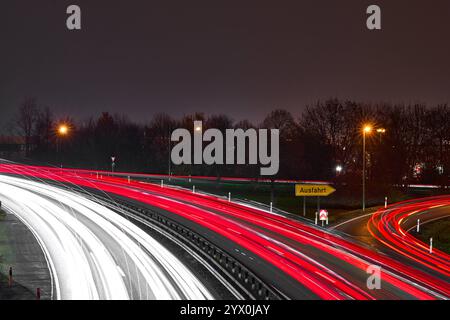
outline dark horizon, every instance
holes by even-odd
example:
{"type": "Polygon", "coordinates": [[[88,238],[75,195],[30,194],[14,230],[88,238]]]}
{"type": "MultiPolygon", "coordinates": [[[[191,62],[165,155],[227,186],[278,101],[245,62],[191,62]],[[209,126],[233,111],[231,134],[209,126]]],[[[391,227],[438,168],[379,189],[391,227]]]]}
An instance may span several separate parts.
{"type": "Polygon", "coordinates": [[[56,4],[52,1],[31,2],[19,0],[3,4],[0,13],[0,34],[2,39],[0,89],[1,125],[6,124],[25,97],[37,97],[40,105],[52,107],[57,116],[69,115],[78,119],[98,115],[103,111],[127,114],[132,121],[146,122],[156,113],[164,111],[175,118],[198,111],[208,114],[225,113],[236,120],[246,119],[259,123],[272,109],[285,108],[297,118],[306,105],[332,97],[372,103],[424,103],[432,105],[450,102],[450,63],[448,59],[450,47],[447,37],[450,8],[449,1],[435,1],[431,7],[424,1],[376,1],[382,9],[382,31],[370,31],[365,28],[365,9],[373,2],[352,0],[344,6],[328,1],[307,1],[268,5],[260,1],[248,3],[194,1],[189,3],[132,1],[111,4],[105,1],[60,1],[56,4]],[[68,31],[65,27],[65,10],[69,4],[78,4],[82,10],[82,31],[68,31]]]}

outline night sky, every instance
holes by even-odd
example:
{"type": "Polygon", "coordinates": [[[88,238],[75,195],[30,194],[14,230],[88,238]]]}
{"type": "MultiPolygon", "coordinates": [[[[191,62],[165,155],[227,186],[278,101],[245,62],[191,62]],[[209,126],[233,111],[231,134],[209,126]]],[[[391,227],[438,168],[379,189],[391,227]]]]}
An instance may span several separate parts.
{"type": "Polygon", "coordinates": [[[370,102],[423,102],[434,104],[450,101],[450,0],[420,1],[330,1],[259,1],[241,0],[175,1],[31,0],[3,0],[0,5],[0,123],[6,124],[24,97],[37,97],[40,104],[50,106],[58,116],[69,115],[79,119],[105,111],[125,113],[133,120],[146,122],[154,113],[164,111],[176,117],[199,110],[208,113],[225,113],[237,120],[245,118],[258,122],[273,108],[286,108],[298,116],[305,105],[331,97],[347,98],[370,102]],[[71,4],[81,5],[83,31],[66,30],[66,7],[71,4]],[[366,7],[371,4],[379,4],[382,10],[382,31],[369,31],[366,27],[366,7]]]}

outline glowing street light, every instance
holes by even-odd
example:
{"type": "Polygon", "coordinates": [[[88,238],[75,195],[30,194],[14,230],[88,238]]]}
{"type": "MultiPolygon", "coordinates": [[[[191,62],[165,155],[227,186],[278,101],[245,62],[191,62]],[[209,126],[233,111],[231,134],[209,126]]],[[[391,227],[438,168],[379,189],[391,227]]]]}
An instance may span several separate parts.
{"type": "Polygon", "coordinates": [[[362,176],[362,210],[365,211],[365,195],[366,165],[366,135],[371,133],[373,128],[370,124],[365,124],[363,127],[363,157],[362,176]]]}
{"type": "Polygon", "coordinates": [[[343,168],[341,165],[337,165],[335,169],[338,174],[340,174],[342,172],[343,168]]]}
{"type": "Polygon", "coordinates": [[[386,133],[386,129],[384,128],[379,128],[375,131],[379,134],[380,143],[381,143],[382,137],[382,135],[386,133]]]}
{"type": "Polygon", "coordinates": [[[58,133],[59,135],[64,136],[68,134],[69,130],[68,126],[63,124],[58,127],[58,133]]]}
{"type": "MultiPolygon", "coordinates": [[[[69,135],[70,131],[69,125],[65,123],[59,123],[55,129],[56,133],[55,132],[56,138],[56,151],[58,155],[61,151],[62,147],[62,141],[64,138],[65,137],[69,135]]],[[[62,162],[62,154],[60,157],[61,162],[62,162]]],[[[62,164],[61,163],[61,168],[62,168],[62,164]]]]}
{"type": "MultiPolygon", "coordinates": [[[[363,140],[363,154],[362,185],[362,210],[365,211],[365,192],[366,172],[366,136],[367,134],[371,134],[374,130],[373,125],[369,124],[365,124],[362,126],[363,140]]],[[[381,135],[387,132],[385,128],[377,128],[376,131],[380,136],[380,143],[381,141],[381,135]]]]}

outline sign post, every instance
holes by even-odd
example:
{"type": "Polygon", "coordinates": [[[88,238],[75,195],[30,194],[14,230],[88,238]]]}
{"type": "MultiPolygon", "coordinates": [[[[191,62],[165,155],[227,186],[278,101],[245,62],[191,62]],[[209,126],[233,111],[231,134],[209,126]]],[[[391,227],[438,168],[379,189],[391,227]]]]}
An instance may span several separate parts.
{"type": "Polygon", "coordinates": [[[317,196],[317,211],[320,212],[320,196],[317,196]]]}
{"type": "MultiPolygon", "coordinates": [[[[296,196],[300,196],[303,197],[303,216],[306,216],[306,197],[317,197],[317,210],[316,215],[321,212],[320,203],[320,197],[328,196],[336,191],[332,186],[324,184],[295,184],[295,192],[296,196]]],[[[317,217],[316,219],[316,225],[317,223],[317,217]]]]}
{"type": "Polygon", "coordinates": [[[112,171],[113,172],[114,172],[115,164],[116,157],[112,156],[111,158],[112,164],[111,163],[112,171]]]}
{"type": "Polygon", "coordinates": [[[303,196],[303,216],[306,216],[306,198],[307,197],[303,196]]]}
{"type": "Polygon", "coordinates": [[[322,226],[324,226],[324,222],[327,221],[328,221],[328,211],[326,210],[320,210],[319,213],[319,218],[321,222],[322,220],[322,226]]]}

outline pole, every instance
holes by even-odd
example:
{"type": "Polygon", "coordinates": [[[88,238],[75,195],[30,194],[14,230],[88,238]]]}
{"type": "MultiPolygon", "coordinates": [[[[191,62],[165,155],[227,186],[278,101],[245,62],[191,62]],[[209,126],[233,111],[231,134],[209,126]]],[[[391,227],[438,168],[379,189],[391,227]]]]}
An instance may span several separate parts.
{"type": "Polygon", "coordinates": [[[306,197],[303,197],[303,216],[306,216],[306,197]]]}
{"type": "Polygon", "coordinates": [[[195,193],[195,185],[193,185],[193,193],[195,193]]]}
{"type": "Polygon", "coordinates": [[[388,198],[386,196],[385,199],[385,206],[384,206],[386,210],[388,202],[388,198]]]}
{"type": "Polygon", "coordinates": [[[231,192],[229,192],[228,195],[228,201],[231,202],[231,192]]]}
{"type": "Polygon", "coordinates": [[[318,223],[318,212],[315,212],[315,225],[319,224],[318,223]]]}
{"type": "Polygon", "coordinates": [[[318,195],[317,200],[317,212],[320,212],[320,198],[318,195]]]}
{"type": "Polygon", "coordinates": [[[420,231],[420,219],[417,219],[417,227],[416,230],[418,234],[420,231]]]}
{"type": "Polygon", "coordinates": [[[367,131],[363,130],[363,157],[362,176],[362,210],[365,211],[365,176],[366,172],[365,168],[366,162],[366,132],[367,131]]]}
{"type": "Polygon", "coordinates": [[[272,214],[273,208],[273,202],[270,202],[270,211],[272,214]]]}
{"type": "Polygon", "coordinates": [[[164,180],[161,180],[161,188],[165,187],[164,186],[164,180]]]}
{"type": "Polygon", "coordinates": [[[171,138],[169,135],[168,144],[168,170],[169,180],[170,182],[171,174],[171,138]]]}
{"type": "Polygon", "coordinates": [[[12,278],[12,267],[9,267],[9,274],[8,281],[8,285],[11,289],[13,279],[12,278]]]}
{"type": "Polygon", "coordinates": [[[433,252],[433,239],[431,236],[430,241],[430,246],[429,253],[432,254],[433,252]]]}

